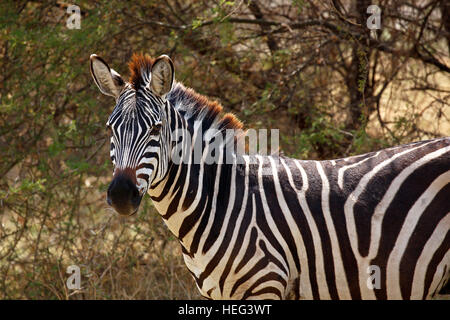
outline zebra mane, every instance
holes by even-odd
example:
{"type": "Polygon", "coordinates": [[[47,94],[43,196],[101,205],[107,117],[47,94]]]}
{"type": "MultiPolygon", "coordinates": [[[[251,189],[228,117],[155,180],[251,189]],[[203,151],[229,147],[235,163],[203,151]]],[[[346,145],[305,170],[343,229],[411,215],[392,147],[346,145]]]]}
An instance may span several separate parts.
{"type": "Polygon", "coordinates": [[[172,89],[168,94],[167,98],[175,109],[177,109],[186,119],[190,119],[197,121],[207,122],[209,128],[215,128],[220,130],[231,129],[243,129],[243,124],[233,113],[223,113],[223,107],[216,101],[207,99],[207,97],[196,92],[193,89],[185,87],[181,82],[175,82],[172,89]]]}
{"type": "Polygon", "coordinates": [[[144,86],[148,84],[151,68],[155,60],[149,56],[139,53],[134,53],[128,65],[130,71],[131,77],[130,75],[129,81],[134,89],[138,90],[140,86],[144,86]]]}
{"type": "MultiPolygon", "coordinates": [[[[181,112],[185,118],[190,119],[210,122],[208,128],[216,128],[220,130],[231,129],[243,129],[243,124],[233,113],[224,113],[223,108],[217,101],[213,101],[178,82],[175,81],[172,89],[167,97],[174,108],[181,112]]],[[[138,53],[134,53],[129,63],[130,77],[129,81],[134,89],[137,90],[142,86],[146,86],[148,84],[150,72],[155,59],[151,58],[150,56],[138,53]]]]}

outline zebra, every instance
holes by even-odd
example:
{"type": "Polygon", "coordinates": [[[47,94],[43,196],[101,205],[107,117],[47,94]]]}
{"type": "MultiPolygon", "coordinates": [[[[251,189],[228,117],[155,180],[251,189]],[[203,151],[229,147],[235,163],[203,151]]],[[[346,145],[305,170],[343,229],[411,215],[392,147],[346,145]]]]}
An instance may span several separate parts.
{"type": "MultiPolygon", "coordinates": [[[[429,299],[448,287],[450,272],[450,138],[446,137],[406,144],[352,157],[323,161],[293,159],[280,155],[234,155],[233,161],[217,163],[175,162],[172,157],[179,151],[192,161],[194,144],[184,143],[189,134],[205,153],[213,139],[207,135],[207,129],[216,128],[221,136],[225,131],[243,129],[243,124],[232,114],[224,112],[221,105],[174,80],[174,64],[166,54],[152,60],[148,55],[134,54],[129,64],[131,76],[127,82],[100,57],[94,54],[90,58],[90,69],[94,81],[102,93],[114,97],[116,104],[106,124],[111,132],[110,154],[114,168],[113,179],[107,190],[107,202],[121,215],[135,214],[144,195],[148,193],[164,222],[180,243],[184,261],[202,296],[208,299],[429,299]]],[[[224,158],[228,151],[218,150],[219,159],[224,158]]],[[[243,137],[236,135],[229,143],[234,144],[243,137]]]]}

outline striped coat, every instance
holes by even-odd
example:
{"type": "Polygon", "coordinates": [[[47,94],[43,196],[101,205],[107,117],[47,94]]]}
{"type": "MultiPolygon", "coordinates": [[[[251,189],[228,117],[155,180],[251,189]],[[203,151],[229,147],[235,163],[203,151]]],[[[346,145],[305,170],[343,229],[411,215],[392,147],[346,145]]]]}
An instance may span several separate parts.
{"type": "Polygon", "coordinates": [[[242,125],[232,114],[223,115],[221,106],[174,81],[174,67],[169,57],[161,56],[154,60],[144,56],[134,56],[130,64],[131,78],[128,83],[98,56],[92,55],[91,70],[95,82],[102,92],[115,98],[116,105],[107,123],[111,131],[111,156],[114,166],[114,177],[107,191],[107,201],[119,214],[128,215],[136,213],[143,196],[148,193],[166,225],[180,242],[185,262],[203,296],[207,298],[258,299],[418,299],[431,298],[449,283],[450,270],[450,137],[413,143],[349,158],[326,161],[306,161],[274,156],[231,154],[225,146],[214,151],[223,162],[208,163],[203,156],[210,151],[212,143],[229,129],[234,130],[242,129],[242,125]],[[179,151],[190,160],[195,156],[195,146],[200,146],[200,161],[174,162],[179,151]],[[220,135],[210,137],[207,129],[217,129],[220,135]]]}
{"type": "Polygon", "coordinates": [[[186,264],[193,275],[202,294],[209,298],[251,298],[358,299],[421,299],[433,296],[450,277],[450,138],[445,138],[405,145],[354,157],[329,161],[303,161],[283,157],[257,156],[243,164],[201,169],[186,182],[190,186],[180,186],[177,193],[170,191],[182,167],[173,167],[166,182],[149,191],[156,207],[174,234],[181,240],[186,264]],[[380,288],[369,288],[367,284],[370,276],[368,269],[372,265],[379,266],[380,288]],[[199,198],[194,190],[201,186],[202,191],[199,198]],[[175,206],[177,198],[183,203],[175,206]],[[174,199],[170,202],[164,202],[165,198],[174,199]]]}

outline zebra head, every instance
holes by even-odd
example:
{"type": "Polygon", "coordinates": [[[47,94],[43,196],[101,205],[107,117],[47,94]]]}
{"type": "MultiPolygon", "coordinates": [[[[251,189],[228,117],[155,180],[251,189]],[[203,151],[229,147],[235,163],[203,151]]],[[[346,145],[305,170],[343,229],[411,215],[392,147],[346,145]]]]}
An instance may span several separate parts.
{"type": "Polygon", "coordinates": [[[111,134],[111,143],[110,154],[114,167],[113,179],[109,186],[107,193],[107,202],[121,215],[131,215],[137,212],[142,198],[152,183],[160,180],[167,173],[169,161],[169,149],[170,134],[165,107],[168,102],[166,96],[172,87],[174,76],[173,64],[169,57],[164,55],[154,60],[142,55],[134,55],[130,64],[131,76],[129,82],[124,81],[118,73],[109,67],[103,59],[96,55],[91,55],[90,59],[91,63],[90,68],[94,81],[103,94],[113,96],[116,100],[116,105],[106,124],[111,134]]]}

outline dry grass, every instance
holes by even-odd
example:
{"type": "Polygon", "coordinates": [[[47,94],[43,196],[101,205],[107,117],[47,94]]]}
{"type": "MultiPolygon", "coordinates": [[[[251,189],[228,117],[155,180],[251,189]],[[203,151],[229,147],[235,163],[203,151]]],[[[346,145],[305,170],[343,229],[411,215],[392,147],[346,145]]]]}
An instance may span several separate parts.
{"type": "Polygon", "coordinates": [[[0,299],[199,299],[200,296],[193,280],[184,263],[178,242],[170,233],[148,199],[143,201],[143,207],[137,216],[130,218],[121,218],[105,205],[102,183],[107,178],[85,178],[83,192],[85,197],[80,204],[86,207],[78,209],[76,216],[71,217],[65,212],[52,212],[48,215],[38,214],[28,216],[26,223],[17,213],[9,211],[0,216],[2,225],[0,236],[0,299]],[[81,271],[81,290],[68,290],[66,284],[67,279],[66,268],[71,265],[77,265],[81,271]]]}

